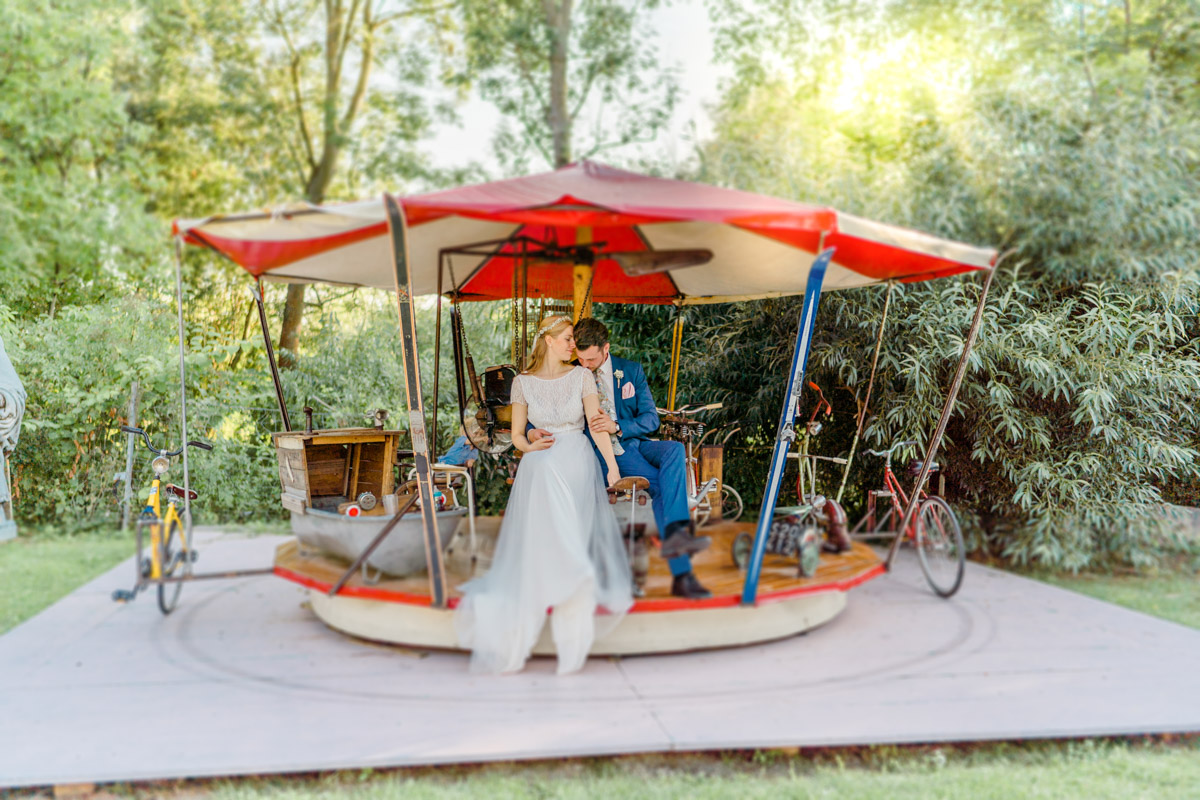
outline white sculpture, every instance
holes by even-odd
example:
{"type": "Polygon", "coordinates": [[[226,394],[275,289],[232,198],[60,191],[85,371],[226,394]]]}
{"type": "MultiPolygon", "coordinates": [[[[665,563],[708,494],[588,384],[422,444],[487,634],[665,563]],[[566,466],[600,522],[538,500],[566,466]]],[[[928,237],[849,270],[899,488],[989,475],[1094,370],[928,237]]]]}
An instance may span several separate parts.
{"type": "Polygon", "coordinates": [[[24,388],[4,348],[2,339],[0,339],[0,541],[14,538],[17,532],[12,512],[12,501],[9,482],[8,456],[15,450],[19,436],[21,422],[25,407],[26,395],[24,388]]]}

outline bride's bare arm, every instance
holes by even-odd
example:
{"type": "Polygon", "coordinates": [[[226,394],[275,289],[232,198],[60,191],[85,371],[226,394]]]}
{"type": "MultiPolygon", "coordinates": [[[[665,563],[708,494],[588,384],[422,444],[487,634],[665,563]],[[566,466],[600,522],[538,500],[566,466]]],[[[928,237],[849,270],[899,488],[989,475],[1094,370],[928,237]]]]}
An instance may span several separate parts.
{"type": "MultiPolygon", "coordinates": [[[[607,480],[610,486],[620,479],[620,473],[615,458],[610,435],[605,432],[598,433],[593,431],[592,438],[604,459],[608,471],[607,480]]],[[[583,397],[583,403],[585,411],[585,417],[590,419],[600,411],[598,394],[590,394],[583,397]]],[[[515,425],[515,412],[514,414],[514,427],[515,425]]]]}
{"type": "Polygon", "coordinates": [[[512,406],[512,438],[514,446],[523,453],[547,449],[553,444],[553,436],[545,436],[534,442],[530,442],[526,435],[528,408],[527,404],[514,402],[512,406]]]}

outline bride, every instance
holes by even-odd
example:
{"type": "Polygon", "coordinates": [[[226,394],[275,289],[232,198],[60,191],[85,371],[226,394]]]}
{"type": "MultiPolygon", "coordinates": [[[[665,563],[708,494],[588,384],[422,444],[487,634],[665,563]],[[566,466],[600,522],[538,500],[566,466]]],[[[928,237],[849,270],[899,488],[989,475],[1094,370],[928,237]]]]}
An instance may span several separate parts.
{"type": "MultiPolygon", "coordinates": [[[[454,615],[459,644],[472,650],[471,671],[501,673],[520,671],[543,629],[548,608],[560,675],[582,669],[594,638],[612,629],[632,604],[630,567],[592,446],[584,432],[585,420],[598,412],[596,379],[588,369],[568,364],[575,348],[570,318],[552,315],[541,323],[527,370],[514,379],[511,392],[513,443],[523,454],[513,485],[490,571],[462,586],[463,595],[454,615]],[[525,436],[528,421],[552,434],[532,443],[525,436]]],[[[606,465],[608,486],[620,479],[609,434],[593,437],[606,465]]]]}

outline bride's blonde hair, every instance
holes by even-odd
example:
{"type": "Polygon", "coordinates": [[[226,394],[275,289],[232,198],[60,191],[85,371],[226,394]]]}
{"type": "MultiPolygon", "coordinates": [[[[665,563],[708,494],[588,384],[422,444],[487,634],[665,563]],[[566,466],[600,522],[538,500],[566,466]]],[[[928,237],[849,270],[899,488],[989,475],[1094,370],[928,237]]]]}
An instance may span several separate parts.
{"type": "Polygon", "coordinates": [[[526,366],[525,373],[536,373],[545,363],[549,353],[545,338],[546,336],[555,337],[559,335],[566,329],[572,326],[571,318],[564,316],[553,315],[543,318],[539,326],[532,351],[526,366]]]}

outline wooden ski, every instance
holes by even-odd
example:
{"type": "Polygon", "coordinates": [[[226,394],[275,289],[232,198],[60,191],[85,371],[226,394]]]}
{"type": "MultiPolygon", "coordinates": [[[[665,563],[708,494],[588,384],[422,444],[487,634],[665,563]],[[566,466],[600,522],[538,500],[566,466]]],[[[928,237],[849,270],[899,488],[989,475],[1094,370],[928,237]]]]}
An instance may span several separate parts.
{"type": "Polygon", "coordinates": [[[392,195],[384,193],[384,201],[393,250],[395,281],[405,372],[405,384],[409,429],[416,468],[424,531],[424,537],[430,583],[432,606],[446,607],[446,578],[438,534],[430,454],[427,436],[417,352],[417,340],[409,258],[406,236],[406,220],[402,206],[392,195]]]}
{"type": "Polygon", "coordinates": [[[755,605],[759,580],[771,525],[791,443],[796,437],[794,426],[804,383],[804,378],[824,277],[835,250],[831,247],[818,254],[811,265],[797,331],[795,347],[765,490],[743,589],[742,605],[755,605]]]}

